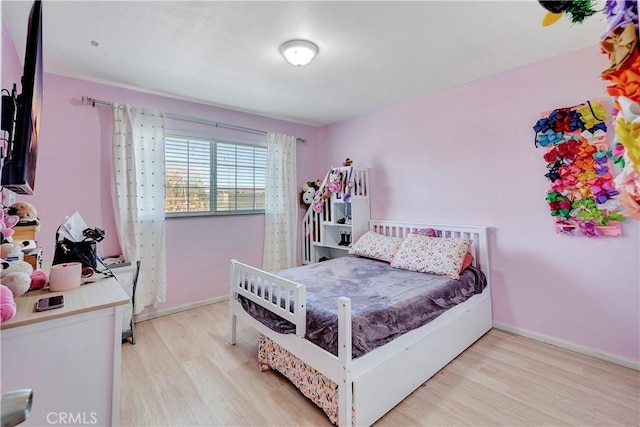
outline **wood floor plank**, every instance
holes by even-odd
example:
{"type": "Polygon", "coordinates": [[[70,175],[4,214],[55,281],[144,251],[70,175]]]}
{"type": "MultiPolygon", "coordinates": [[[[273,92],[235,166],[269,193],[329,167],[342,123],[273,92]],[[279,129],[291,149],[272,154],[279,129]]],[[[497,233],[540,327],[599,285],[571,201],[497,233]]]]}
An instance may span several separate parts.
{"type": "MultiPolygon", "coordinates": [[[[640,372],[495,329],[488,333],[378,421],[377,426],[640,426],[640,372]]],[[[136,324],[137,345],[124,344],[122,356],[121,426],[181,426],[185,425],[246,426],[329,426],[330,422],[321,409],[303,396],[286,378],[275,372],[260,372],[257,363],[257,333],[239,323],[236,346],[228,344],[228,305],[225,301],[136,324]]]]}

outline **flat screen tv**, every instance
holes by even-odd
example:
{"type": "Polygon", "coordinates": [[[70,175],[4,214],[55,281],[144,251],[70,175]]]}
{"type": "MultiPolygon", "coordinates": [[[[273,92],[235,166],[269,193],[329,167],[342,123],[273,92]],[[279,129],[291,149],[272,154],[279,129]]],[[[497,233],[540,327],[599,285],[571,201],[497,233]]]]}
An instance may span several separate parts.
{"type": "Polygon", "coordinates": [[[16,114],[14,136],[8,143],[7,152],[3,165],[0,186],[20,194],[33,194],[35,186],[36,167],[38,146],[40,135],[40,127],[43,93],[42,40],[42,6],[40,0],[36,0],[33,4],[29,16],[23,76],[21,81],[22,85],[22,93],[16,97],[16,114]]]}

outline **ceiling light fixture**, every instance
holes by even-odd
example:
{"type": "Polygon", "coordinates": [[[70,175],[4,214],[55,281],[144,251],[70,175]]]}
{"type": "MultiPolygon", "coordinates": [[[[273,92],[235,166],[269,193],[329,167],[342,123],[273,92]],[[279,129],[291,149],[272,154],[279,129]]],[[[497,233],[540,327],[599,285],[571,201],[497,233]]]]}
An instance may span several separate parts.
{"type": "Polygon", "coordinates": [[[280,51],[285,58],[293,65],[300,67],[308,64],[315,56],[319,52],[317,45],[307,40],[291,40],[284,43],[280,46],[280,51]]]}

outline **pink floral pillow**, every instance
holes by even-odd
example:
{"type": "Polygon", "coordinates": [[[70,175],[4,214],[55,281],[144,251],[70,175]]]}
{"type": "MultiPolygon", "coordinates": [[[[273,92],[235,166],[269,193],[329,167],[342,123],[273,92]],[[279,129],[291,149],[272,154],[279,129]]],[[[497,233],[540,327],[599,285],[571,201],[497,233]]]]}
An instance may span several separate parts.
{"type": "Polygon", "coordinates": [[[392,262],[404,239],[399,237],[384,236],[373,231],[369,231],[359,238],[357,241],[349,251],[349,255],[356,255],[388,262],[392,262]]]}
{"type": "Polygon", "coordinates": [[[437,238],[425,236],[417,234],[410,234],[404,241],[391,263],[392,267],[414,271],[448,276],[454,279],[459,279],[460,271],[465,257],[470,247],[471,241],[467,239],[457,238],[437,238]]]}

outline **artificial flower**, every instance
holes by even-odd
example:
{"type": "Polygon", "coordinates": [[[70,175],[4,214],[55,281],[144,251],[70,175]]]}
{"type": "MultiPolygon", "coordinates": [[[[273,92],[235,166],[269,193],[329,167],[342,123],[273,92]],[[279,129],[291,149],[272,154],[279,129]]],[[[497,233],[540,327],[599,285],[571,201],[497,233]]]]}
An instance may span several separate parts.
{"type": "Polygon", "coordinates": [[[622,213],[628,217],[640,221],[640,174],[637,174],[632,164],[628,164],[615,179],[616,189],[621,193],[616,197],[621,203],[622,213]]]}
{"type": "Polygon", "coordinates": [[[637,197],[627,191],[623,188],[618,196],[617,196],[621,203],[622,214],[629,218],[640,221],[640,197],[637,197]]]}
{"type": "Polygon", "coordinates": [[[618,27],[624,26],[630,23],[634,23],[637,32],[638,26],[638,6],[636,0],[607,0],[605,4],[605,14],[607,18],[607,29],[604,38],[614,29],[618,27]]]}
{"type": "MultiPolygon", "coordinates": [[[[615,84],[607,87],[608,94],[614,97],[626,97],[636,102],[640,102],[640,54],[637,48],[629,59],[616,71],[601,76],[603,79],[610,81],[615,84]]],[[[621,107],[616,99],[613,106],[620,111],[621,107]]]]}
{"type": "Polygon", "coordinates": [[[632,124],[636,123],[640,123],[640,105],[636,102],[626,97],[622,96],[617,99],[620,106],[620,114],[617,118],[620,118],[620,116],[627,122],[632,124]]]}
{"type": "Polygon", "coordinates": [[[611,30],[607,37],[601,43],[603,50],[608,54],[610,62],[610,67],[601,73],[607,74],[618,70],[631,56],[637,45],[638,38],[636,30],[635,23],[630,22],[623,26],[619,26],[611,30]]]}
{"type": "Polygon", "coordinates": [[[615,132],[619,142],[624,146],[626,155],[635,166],[637,173],[640,173],[640,123],[628,123],[623,117],[619,117],[616,121],[616,127],[615,132]]]}
{"type": "Polygon", "coordinates": [[[591,0],[573,0],[570,5],[564,12],[569,16],[570,21],[574,24],[578,23],[582,23],[585,19],[592,15],[596,13],[591,4],[591,0]]]}

